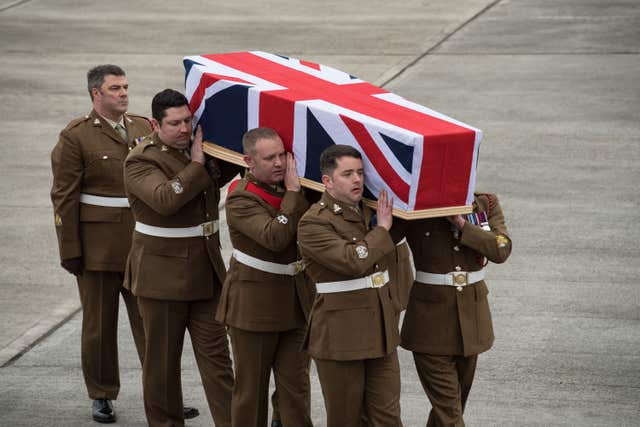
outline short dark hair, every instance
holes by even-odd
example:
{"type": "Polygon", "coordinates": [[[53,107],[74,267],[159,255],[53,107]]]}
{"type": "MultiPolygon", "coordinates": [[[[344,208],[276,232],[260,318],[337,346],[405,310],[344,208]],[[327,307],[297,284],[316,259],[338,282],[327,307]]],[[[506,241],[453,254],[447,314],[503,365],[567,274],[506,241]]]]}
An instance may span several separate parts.
{"type": "Polygon", "coordinates": [[[247,155],[251,154],[255,149],[255,145],[259,139],[273,139],[280,138],[278,133],[274,129],[266,127],[260,127],[249,130],[245,133],[242,140],[243,152],[247,155]]]}
{"type": "Polygon", "coordinates": [[[126,75],[123,69],[117,65],[107,64],[99,65],[92,68],[87,72],[87,79],[88,91],[92,101],[93,97],[92,90],[93,88],[100,89],[104,82],[106,75],[124,76],[126,75]]]}
{"type": "Polygon", "coordinates": [[[187,98],[181,93],[172,89],[165,89],[154,96],[151,107],[152,111],[152,117],[160,123],[166,115],[166,110],[175,107],[181,107],[189,104],[187,98]]]}
{"type": "Polygon", "coordinates": [[[337,144],[329,147],[322,152],[320,156],[320,170],[321,174],[331,176],[333,172],[337,167],[337,160],[342,157],[351,157],[359,159],[363,159],[361,153],[356,149],[349,145],[337,144]]]}

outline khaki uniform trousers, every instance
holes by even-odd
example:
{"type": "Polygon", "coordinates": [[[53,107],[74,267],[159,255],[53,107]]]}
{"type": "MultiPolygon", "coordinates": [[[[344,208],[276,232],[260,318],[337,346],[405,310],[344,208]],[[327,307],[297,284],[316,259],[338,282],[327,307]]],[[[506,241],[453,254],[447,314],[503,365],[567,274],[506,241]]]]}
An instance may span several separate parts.
{"type": "Polygon", "coordinates": [[[400,408],[400,370],[397,350],[381,358],[347,361],[339,361],[314,358],[324,398],[327,415],[327,427],[360,427],[365,416],[369,427],[401,427],[400,408]]]}
{"type": "Polygon", "coordinates": [[[268,391],[270,374],[273,369],[277,395],[277,409],[283,426],[312,426],[310,415],[310,392],[309,369],[310,359],[307,353],[300,350],[305,334],[305,329],[296,329],[280,332],[255,332],[229,327],[234,359],[235,372],[236,376],[232,402],[232,421],[234,427],[263,427],[267,425],[269,396],[268,391]]]}
{"type": "Polygon", "coordinates": [[[179,301],[159,300],[139,297],[138,301],[146,335],[146,355],[143,365],[143,392],[146,416],[150,427],[184,427],[181,376],[181,358],[184,340],[185,328],[189,331],[196,360],[211,413],[217,427],[231,427],[231,396],[233,385],[233,374],[225,327],[214,319],[218,300],[213,299],[198,301],[179,301]]]}
{"type": "Polygon", "coordinates": [[[423,354],[413,352],[414,359],[419,377],[423,387],[431,403],[432,407],[427,423],[427,427],[464,427],[463,414],[466,403],[474,378],[477,362],[477,355],[467,356],[444,356],[423,354]]]}
{"type": "Polygon", "coordinates": [[[81,363],[88,394],[91,399],[117,399],[120,387],[117,339],[117,332],[120,294],[122,294],[127,310],[132,333],[141,364],[144,358],[145,336],[141,317],[138,310],[137,299],[126,289],[122,286],[124,276],[122,272],[84,271],[77,279],[80,299],[82,308],[81,363]]]}

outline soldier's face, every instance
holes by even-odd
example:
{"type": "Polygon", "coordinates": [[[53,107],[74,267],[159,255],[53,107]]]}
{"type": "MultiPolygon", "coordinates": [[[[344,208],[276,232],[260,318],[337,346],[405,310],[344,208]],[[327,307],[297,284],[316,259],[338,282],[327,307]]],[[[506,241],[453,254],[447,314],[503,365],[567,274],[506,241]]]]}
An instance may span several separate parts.
{"type": "Polygon", "coordinates": [[[337,166],[331,176],[323,175],[322,180],[329,194],[337,200],[348,204],[355,205],[361,200],[363,194],[364,178],[363,164],[361,159],[347,156],[344,156],[337,159],[337,166]]]}
{"type": "Polygon", "coordinates": [[[265,139],[265,138],[258,139],[253,153],[244,157],[247,163],[251,172],[257,180],[264,183],[273,185],[283,181],[286,170],[286,156],[282,140],[278,137],[265,139]]]}
{"type": "Polygon", "coordinates": [[[126,76],[106,75],[102,86],[98,89],[93,88],[92,92],[94,96],[94,104],[96,105],[98,112],[111,118],[119,117],[128,110],[128,82],[126,76]]]}
{"type": "Polygon", "coordinates": [[[160,139],[163,143],[177,149],[183,149],[189,147],[191,140],[192,124],[192,115],[187,105],[179,107],[171,107],[165,110],[165,117],[159,122],[152,118],[152,124],[160,139]]]}

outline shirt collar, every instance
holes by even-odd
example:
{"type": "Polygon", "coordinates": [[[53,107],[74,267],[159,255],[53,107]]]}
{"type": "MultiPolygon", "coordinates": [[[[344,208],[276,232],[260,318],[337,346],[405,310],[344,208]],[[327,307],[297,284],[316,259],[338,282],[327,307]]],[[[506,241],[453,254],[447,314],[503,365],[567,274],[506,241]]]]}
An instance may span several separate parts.
{"type": "Polygon", "coordinates": [[[119,124],[124,127],[125,127],[124,122],[124,115],[123,115],[119,118],[121,119],[117,122],[103,116],[101,116],[111,127],[115,129],[115,127],[119,124]]]}

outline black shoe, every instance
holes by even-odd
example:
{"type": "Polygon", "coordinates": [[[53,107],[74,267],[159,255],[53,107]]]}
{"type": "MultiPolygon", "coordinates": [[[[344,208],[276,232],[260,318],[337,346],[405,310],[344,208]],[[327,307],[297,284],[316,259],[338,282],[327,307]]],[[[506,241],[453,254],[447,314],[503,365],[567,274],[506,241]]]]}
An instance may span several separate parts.
{"type": "Polygon", "coordinates": [[[115,414],[111,400],[107,399],[94,399],[92,406],[92,416],[94,421],[101,423],[113,423],[117,420],[115,414]]]}
{"type": "Polygon", "coordinates": [[[183,409],[183,415],[184,419],[192,419],[198,417],[200,413],[198,409],[194,407],[190,407],[186,406],[183,409]]]}
{"type": "Polygon", "coordinates": [[[281,421],[279,420],[272,420],[271,425],[271,427],[283,427],[283,425],[281,421]]]}

